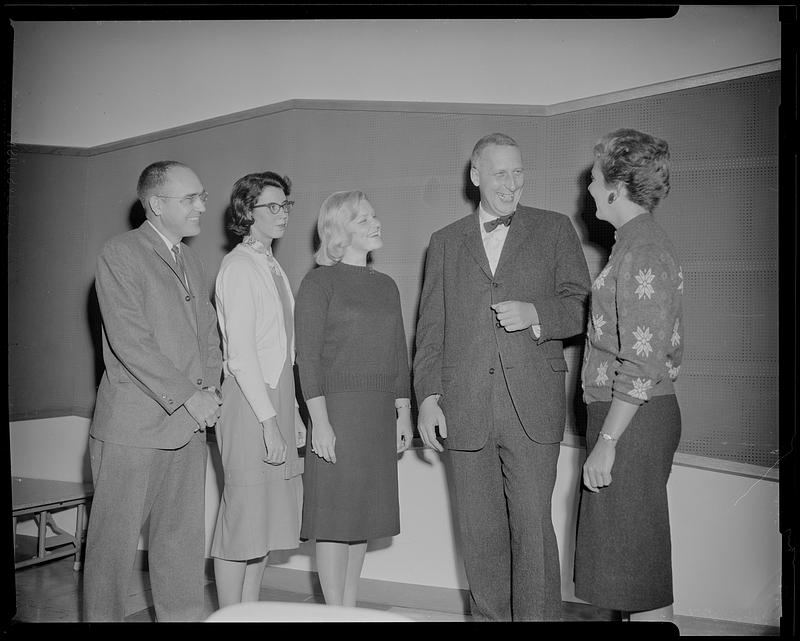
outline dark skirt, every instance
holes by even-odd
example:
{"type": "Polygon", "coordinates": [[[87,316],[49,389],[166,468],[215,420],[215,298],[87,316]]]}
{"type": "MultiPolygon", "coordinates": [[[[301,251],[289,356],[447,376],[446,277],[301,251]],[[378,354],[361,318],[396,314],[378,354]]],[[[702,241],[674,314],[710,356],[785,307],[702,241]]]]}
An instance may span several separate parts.
{"type": "MultiPolygon", "coordinates": [[[[611,484],[594,494],[582,486],[578,520],[575,560],[575,593],[577,597],[601,608],[634,612],[664,607],[673,603],[670,528],[666,486],[681,433],[680,410],[675,395],[655,396],[641,406],[617,444],[611,484]]],[[[610,407],[611,402],[595,402],[588,404],[587,451],[594,447],[610,407]]]]}
{"type": "Polygon", "coordinates": [[[335,448],[336,464],[329,463],[312,452],[313,424],[309,430],[305,457],[304,498],[301,538],[330,541],[349,542],[391,536],[399,533],[399,514],[396,441],[396,418],[393,393],[369,391],[365,392],[344,392],[325,395],[328,416],[336,437],[335,448]]]}

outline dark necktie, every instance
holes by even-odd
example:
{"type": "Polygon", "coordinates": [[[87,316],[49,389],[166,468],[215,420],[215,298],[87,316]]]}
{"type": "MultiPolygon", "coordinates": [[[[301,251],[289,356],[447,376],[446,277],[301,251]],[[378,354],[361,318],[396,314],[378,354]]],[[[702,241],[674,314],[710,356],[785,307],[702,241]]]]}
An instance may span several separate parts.
{"type": "Polygon", "coordinates": [[[497,226],[501,224],[507,227],[509,226],[514,215],[514,213],[504,216],[495,217],[490,221],[484,223],[484,229],[488,232],[492,232],[497,226]]]}
{"type": "Polygon", "coordinates": [[[175,256],[177,265],[188,290],[189,287],[187,274],[184,261],[178,245],[173,245],[171,249],[175,256]]]}

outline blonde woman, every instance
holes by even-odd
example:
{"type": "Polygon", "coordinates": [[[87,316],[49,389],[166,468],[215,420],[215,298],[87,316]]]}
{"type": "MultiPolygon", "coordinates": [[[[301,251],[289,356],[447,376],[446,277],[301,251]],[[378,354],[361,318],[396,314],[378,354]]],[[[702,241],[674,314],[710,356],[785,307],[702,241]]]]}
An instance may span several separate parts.
{"type": "Polygon", "coordinates": [[[359,191],[344,191],[331,194],[321,206],[318,221],[320,247],[315,257],[319,266],[305,276],[298,291],[296,313],[297,359],[302,390],[311,417],[310,444],[305,456],[304,503],[301,538],[315,540],[317,570],[327,605],[355,606],[359,580],[368,540],[400,533],[397,476],[397,455],[408,447],[413,434],[410,413],[408,356],[398,289],[392,278],[369,267],[367,254],[382,247],[381,224],[365,195],[359,191]]]}

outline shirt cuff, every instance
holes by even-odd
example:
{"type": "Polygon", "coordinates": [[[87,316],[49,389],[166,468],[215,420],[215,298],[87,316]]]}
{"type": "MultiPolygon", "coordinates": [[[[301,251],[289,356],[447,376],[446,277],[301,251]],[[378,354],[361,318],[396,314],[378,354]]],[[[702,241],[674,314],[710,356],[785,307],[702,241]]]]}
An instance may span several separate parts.
{"type": "Polygon", "coordinates": [[[537,325],[533,325],[530,327],[534,338],[538,340],[541,336],[541,326],[542,325],[538,324],[537,325]]]}

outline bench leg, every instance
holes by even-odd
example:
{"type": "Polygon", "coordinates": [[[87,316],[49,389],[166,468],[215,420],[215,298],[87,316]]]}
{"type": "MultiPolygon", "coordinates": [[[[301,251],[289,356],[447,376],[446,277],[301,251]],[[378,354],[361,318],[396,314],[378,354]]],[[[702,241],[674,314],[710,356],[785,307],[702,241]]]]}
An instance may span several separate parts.
{"type": "Polygon", "coordinates": [[[38,528],[38,547],[37,558],[44,559],[46,552],[46,531],[49,514],[45,509],[33,518],[37,522],[38,528]]]}
{"type": "Polygon", "coordinates": [[[85,504],[82,503],[77,506],[77,511],[75,537],[75,547],[76,545],[75,558],[73,568],[74,571],[80,571],[82,567],[85,537],[85,526],[86,522],[85,509],[85,504]]]}

